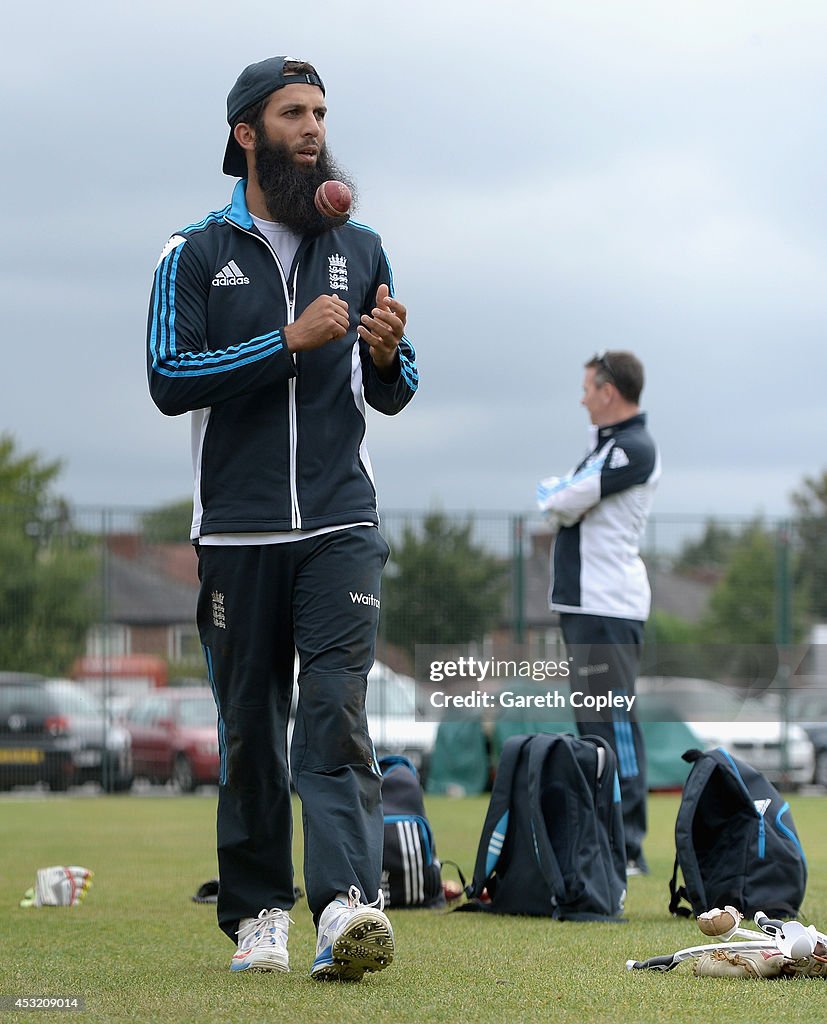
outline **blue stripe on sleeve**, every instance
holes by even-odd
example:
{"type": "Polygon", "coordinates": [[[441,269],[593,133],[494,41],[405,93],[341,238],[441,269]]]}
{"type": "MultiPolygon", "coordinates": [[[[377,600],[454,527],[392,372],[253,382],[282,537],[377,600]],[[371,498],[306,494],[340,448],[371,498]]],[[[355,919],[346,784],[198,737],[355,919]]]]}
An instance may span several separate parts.
{"type": "Polygon", "coordinates": [[[589,463],[572,475],[560,479],[557,484],[550,487],[546,486],[541,482],[537,484],[536,495],[537,503],[542,503],[551,496],[595,475],[600,475],[609,452],[604,452],[600,457],[589,463]]]}
{"type": "Polygon", "coordinates": [[[176,281],[182,245],[178,247],[163,260],[156,271],[156,290],[153,308],[153,323],[150,336],[150,349],[152,356],[152,367],[155,372],[168,377],[190,377],[213,374],[237,368],[273,355],[284,347],[280,331],[276,330],[240,343],[230,345],[222,349],[177,353],[175,326],[176,312],[176,281]]]}
{"type": "Polygon", "coordinates": [[[175,333],[174,329],[175,313],[175,285],[178,263],[181,251],[181,247],[177,247],[172,255],[172,259],[169,276],[169,299],[168,328],[166,322],[162,322],[162,344],[167,335],[168,329],[168,348],[165,348],[164,355],[169,356],[175,356],[175,333]]]}
{"type": "Polygon", "coordinates": [[[393,296],[394,294],[393,271],[389,259],[383,247],[382,251],[382,255],[386,264],[389,278],[389,285],[390,295],[393,296]]]}
{"type": "Polygon", "coordinates": [[[201,221],[183,228],[178,234],[191,233],[203,230],[211,224],[222,221],[231,211],[232,207],[229,205],[221,210],[211,212],[204,217],[201,221]]]}
{"type": "Polygon", "coordinates": [[[205,353],[186,353],[173,362],[166,364],[153,364],[153,369],[160,374],[170,377],[190,377],[214,374],[241,367],[271,356],[283,348],[280,332],[276,331],[241,345],[235,345],[223,350],[216,350],[205,353]],[[186,361],[197,365],[185,366],[186,361]],[[252,344],[260,341],[260,345],[252,344]],[[239,358],[240,353],[244,358],[239,358]]]}
{"type": "MultiPolygon", "coordinates": [[[[400,359],[400,371],[408,387],[413,391],[417,390],[419,381],[418,370],[415,364],[409,356],[400,349],[399,353],[400,359]]],[[[415,354],[412,346],[408,343],[410,347],[413,358],[415,358],[415,354]]]]}

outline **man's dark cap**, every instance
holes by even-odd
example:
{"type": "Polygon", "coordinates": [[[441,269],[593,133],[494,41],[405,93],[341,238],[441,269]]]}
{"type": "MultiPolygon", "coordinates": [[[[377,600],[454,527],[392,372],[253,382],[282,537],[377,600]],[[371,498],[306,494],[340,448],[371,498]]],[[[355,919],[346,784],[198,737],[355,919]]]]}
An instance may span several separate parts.
{"type": "Polygon", "coordinates": [[[227,119],[231,129],[224,157],[223,168],[224,173],[236,177],[246,177],[247,167],[244,152],[233,137],[234,122],[243,111],[286,85],[297,84],[309,84],[317,86],[325,93],[324,84],[314,69],[307,73],[294,74],[284,70],[285,63],[307,63],[296,58],[284,56],[275,56],[250,65],[243,70],[227,97],[227,119]]]}

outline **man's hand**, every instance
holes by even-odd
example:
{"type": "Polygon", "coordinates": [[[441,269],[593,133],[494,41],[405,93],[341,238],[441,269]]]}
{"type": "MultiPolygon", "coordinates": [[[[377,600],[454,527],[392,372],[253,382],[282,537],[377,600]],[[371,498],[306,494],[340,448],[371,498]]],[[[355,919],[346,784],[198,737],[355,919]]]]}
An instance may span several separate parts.
{"type": "Polygon", "coordinates": [[[293,323],[286,326],[282,332],[290,352],[297,352],[319,348],[331,341],[344,337],[349,327],[348,304],[335,295],[321,295],[311,303],[293,323]]]}
{"type": "Polygon", "coordinates": [[[394,367],[397,347],[402,338],[406,323],[406,307],[390,296],[388,286],[381,283],[376,294],[376,305],[371,315],[364,314],[357,329],[358,336],[369,345],[372,360],[382,376],[382,371],[388,372],[394,367]]]}

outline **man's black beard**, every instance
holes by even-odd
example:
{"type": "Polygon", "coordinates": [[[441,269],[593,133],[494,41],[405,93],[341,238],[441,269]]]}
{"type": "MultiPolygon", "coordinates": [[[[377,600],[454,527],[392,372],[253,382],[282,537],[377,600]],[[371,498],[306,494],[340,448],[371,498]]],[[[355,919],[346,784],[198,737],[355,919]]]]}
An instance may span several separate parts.
{"type": "Polygon", "coordinates": [[[314,204],[314,196],[319,185],[326,180],[339,180],[347,184],[355,198],[355,187],[331,158],[326,146],[322,146],[315,166],[301,166],[296,164],[288,147],[281,143],[273,143],[266,139],[263,130],[256,133],[255,148],[256,174],[270,217],[300,235],[317,235],[346,223],[348,216],[332,218],[319,213],[314,204]]]}

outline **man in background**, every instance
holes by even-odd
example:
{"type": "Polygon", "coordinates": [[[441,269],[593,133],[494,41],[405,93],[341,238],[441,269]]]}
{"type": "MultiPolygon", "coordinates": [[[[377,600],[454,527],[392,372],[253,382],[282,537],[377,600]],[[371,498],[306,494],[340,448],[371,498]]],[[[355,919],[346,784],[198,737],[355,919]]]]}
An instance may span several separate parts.
{"type": "MultiPolygon", "coordinates": [[[[569,475],[545,479],[538,485],[537,500],[556,534],[552,557],[550,608],[559,613],[562,632],[572,664],[572,688],[593,695],[633,696],[641,658],[644,627],[650,611],[651,591],[639,548],[660,473],[660,459],[639,404],[645,378],[641,362],[632,352],[615,350],[598,354],[585,364],[582,404],[589,414],[594,434],[593,447],[569,475]]],[[[613,707],[599,714],[588,708],[573,708],[580,734],[598,734],[609,742],[617,755],[625,834],[628,875],[648,872],[642,844],[646,831],[646,771],[643,738],[633,710],[613,707]]]]}

